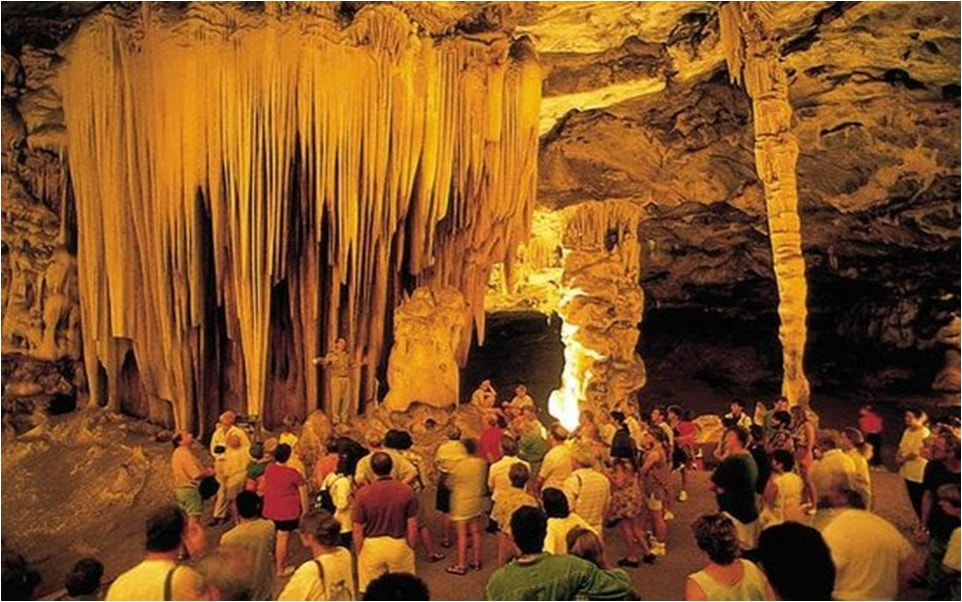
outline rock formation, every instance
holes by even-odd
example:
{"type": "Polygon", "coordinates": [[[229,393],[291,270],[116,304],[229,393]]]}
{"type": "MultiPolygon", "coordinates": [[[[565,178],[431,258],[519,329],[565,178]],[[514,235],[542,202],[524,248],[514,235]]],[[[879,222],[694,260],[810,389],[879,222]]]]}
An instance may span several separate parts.
{"type": "Polygon", "coordinates": [[[437,291],[426,288],[419,288],[395,310],[393,325],[394,341],[388,362],[387,373],[388,393],[383,402],[384,407],[390,411],[405,412],[412,403],[419,403],[438,408],[449,408],[457,405],[460,400],[458,351],[465,332],[470,330],[470,324],[465,322],[466,305],[460,291],[447,286],[437,291]]]}

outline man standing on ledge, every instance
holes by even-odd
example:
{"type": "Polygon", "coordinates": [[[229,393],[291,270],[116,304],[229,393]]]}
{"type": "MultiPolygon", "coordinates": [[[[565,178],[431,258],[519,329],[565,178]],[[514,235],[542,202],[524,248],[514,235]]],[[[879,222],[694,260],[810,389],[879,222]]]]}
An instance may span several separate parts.
{"type": "Polygon", "coordinates": [[[334,349],[324,356],[313,358],[313,364],[322,366],[330,370],[329,411],[331,421],[336,424],[347,424],[350,414],[350,373],[355,364],[351,363],[346,347],[346,339],[338,338],[335,343],[334,349]]]}

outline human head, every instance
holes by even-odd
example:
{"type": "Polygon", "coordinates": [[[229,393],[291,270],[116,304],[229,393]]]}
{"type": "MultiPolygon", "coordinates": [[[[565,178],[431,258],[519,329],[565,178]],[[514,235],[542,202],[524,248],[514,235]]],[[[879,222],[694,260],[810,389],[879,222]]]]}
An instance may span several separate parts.
{"type": "Polygon", "coordinates": [[[667,416],[670,422],[676,422],[684,419],[684,410],[681,406],[677,405],[670,405],[667,409],[667,416]]]}
{"type": "Polygon", "coordinates": [[[574,466],[580,468],[590,468],[594,466],[596,462],[595,455],[590,445],[586,443],[578,443],[573,447],[571,454],[571,461],[574,466]]]}
{"type": "Polygon", "coordinates": [[[382,447],[384,440],[384,434],[380,431],[376,429],[370,429],[365,434],[365,441],[370,448],[375,449],[382,447]]]}
{"type": "Polygon", "coordinates": [[[476,456],[479,450],[479,445],[477,440],[473,438],[467,438],[462,441],[462,445],[469,456],[476,456]]]}
{"type": "Polygon", "coordinates": [[[937,502],[944,513],[957,518],[960,514],[960,488],[958,484],[949,483],[939,486],[936,492],[937,502]]]}
{"type": "Polygon", "coordinates": [[[527,394],[527,388],[525,384],[523,384],[519,383],[514,389],[516,396],[523,396],[527,394]]]}
{"type": "Polygon", "coordinates": [[[219,418],[220,423],[225,427],[228,428],[234,425],[236,421],[236,413],[231,410],[227,410],[220,415],[219,418]]]}
{"type": "Polygon", "coordinates": [[[347,346],[346,340],[343,338],[338,338],[335,342],[335,350],[340,351],[344,351],[346,348],[346,344],[347,346]]]}
{"type": "Polygon", "coordinates": [[[454,425],[450,425],[446,431],[446,435],[449,440],[456,441],[461,439],[462,434],[460,428],[454,425]]]}
{"type": "Polygon", "coordinates": [[[245,490],[238,494],[236,500],[236,504],[239,515],[243,518],[249,520],[257,518],[261,515],[262,507],[262,498],[254,492],[245,490]]]}
{"type": "Polygon", "coordinates": [[[818,433],[816,442],[818,449],[824,453],[825,452],[839,448],[839,435],[837,431],[829,429],[821,429],[818,433]]]}
{"type": "Polygon", "coordinates": [[[734,399],[730,404],[730,410],[732,414],[736,417],[738,417],[742,414],[744,410],[744,406],[742,401],[738,399],[734,399]]]}
{"type": "Polygon", "coordinates": [[[393,461],[390,455],[384,452],[374,452],[371,459],[371,468],[375,475],[379,477],[385,477],[390,475],[393,468],[393,461]]]}
{"type": "Polygon", "coordinates": [[[308,547],[313,540],[322,546],[330,548],[338,546],[340,539],[341,523],[329,512],[321,509],[321,511],[309,514],[302,518],[300,524],[299,529],[302,541],[308,547]]]}
{"type": "Polygon", "coordinates": [[[793,424],[800,425],[808,422],[808,418],[807,414],[805,410],[802,406],[796,405],[789,410],[793,424]]]}
{"type": "Polygon", "coordinates": [[[64,585],[70,597],[91,596],[97,593],[100,588],[104,567],[100,561],[95,558],[83,558],[76,563],[71,570],[65,577],[64,585]]]}
{"type": "Polygon", "coordinates": [[[783,396],[780,396],[775,399],[774,404],[774,410],[777,412],[787,412],[789,409],[789,401],[787,397],[783,396]]]}
{"type": "Polygon", "coordinates": [[[184,512],[175,505],[168,504],[160,507],[149,516],[146,522],[146,548],[147,552],[165,553],[179,550],[182,543],[187,523],[187,518],[184,512]]]}
{"type": "Polygon", "coordinates": [[[857,449],[860,450],[864,447],[865,443],[864,437],[859,429],[852,427],[846,427],[841,431],[840,446],[843,450],[857,449]]]}
{"type": "Polygon", "coordinates": [[[326,440],[325,447],[327,453],[331,454],[338,453],[339,449],[339,443],[337,437],[331,437],[326,440]]]}
{"type": "Polygon", "coordinates": [[[726,566],[735,561],[739,554],[739,541],[735,527],[731,519],[721,514],[706,514],[697,519],[692,526],[697,546],[701,550],[705,553],[712,562],[719,565],[726,566]]]}
{"type": "Polygon", "coordinates": [[[793,470],[795,463],[794,454],[788,450],[782,449],[772,451],[771,458],[772,467],[782,473],[786,473],[793,470]]]}
{"type": "Polygon", "coordinates": [[[491,412],[486,414],[484,419],[485,423],[489,427],[497,427],[499,423],[499,418],[496,412],[491,412]]]}
{"type": "Polygon", "coordinates": [[[923,411],[916,407],[910,407],[905,411],[905,415],[904,417],[906,426],[913,428],[924,425],[925,421],[925,415],[923,411]]]}
{"type": "Polygon", "coordinates": [[[930,446],[929,456],[931,460],[947,462],[958,462],[960,459],[960,440],[950,430],[943,430],[933,440],[930,446]]]}
{"type": "Polygon", "coordinates": [[[501,449],[504,456],[516,456],[518,453],[518,441],[512,436],[507,434],[503,434],[500,440],[501,449]]]}
{"type": "Polygon", "coordinates": [[[529,506],[523,506],[512,514],[510,523],[513,541],[522,554],[534,554],[542,551],[547,529],[547,517],[540,509],[529,506]]]}
{"type": "Polygon", "coordinates": [[[291,446],[285,443],[280,443],[277,447],[274,452],[274,457],[275,461],[281,464],[285,464],[290,458],[292,453],[292,449],[291,446]]]}
{"type": "Polygon", "coordinates": [[[405,572],[389,572],[383,574],[369,583],[363,598],[366,601],[425,601],[430,600],[428,585],[420,578],[413,574],[405,572]]]}
{"type": "Polygon", "coordinates": [[[384,447],[397,450],[405,450],[410,449],[413,445],[413,440],[407,431],[396,429],[391,429],[384,435],[384,447]]]}
{"type": "Polygon", "coordinates": [[[492,388],[492,386],[490,380],[486,379],[480,382],[480,388],[487,390],[492,388]]]}
{"type": "Polygon", "coordinates": [[[568,437],[568,431],[558,422],[552,424],[549,430],[549,437],[553,444],[557,445],[563,443],[568,437]]]}
{"type": "Polygon", "coordinates": [[[660,406],[655,406],[650,412],[650,417],[651,423],[657,425],[663,422],[665,418],[665,410],[660,406]]]}
{"type": "Polygon", "coordinates": [[[614,423],[620,426],[626,426],[626,417],[624,413],[620,411],[610,411],[610,416],[614,423]]]}
{"type": "Polygon", "coordinates": [[[544,488],[541,493],[542,503],[544,511],[548,518],[564,518],[568,517],[570,513],[570,509],[567,498],[562,490],[555,488],[544,488]]]}
{"type": "Polygon", "coordinates": [[[509,481],[514,488],[523,489],[527,483],[530,477],[530,472],[528,467],[524,464],[520,462],[515,462],[509,469],[508,475],[509,481]]]}
{"type": "Polygon", "coordinates": [[[172,445],[175,449],[179,447],[190,447],[194,442],[193,434],[189,431],[180,431],[175,434],[171,440],[172,445]]]}
{"type": "Polygon", "coordinates": [[[251,600],[255,588],[254,577],[254,568],[251,563],[250,557],[246,550],[238,546],[226,545],[221,545],[214,551],[204,556],[194,564],[194,569],[203,577],[204,585],[210,600],[251,600]]]}
{"type": "Polygon", "coordinates": [[[778,428],[786,428],[790,427],[792,418],[790,413],[787,411],[777,411],[772,415],[773,425],[778,428]]]}
{"type": "Polygon", "coordinates": [[[30,600],[34,598],[35,591],[41,580],[40,573],[29,566],[25,558],[20,554],[11,550],[4,549],[2,553],[2,560],[0,564],[2,576],[2,591],[4,599],[15,600],[30,600]]]}
{"type": "Polygon", "coordinates": [[[263,451],[265,456],[269,457],[273,457],[274,453],[279,445],[277,438],[271,437],[264,441],[263,446],[263,451]]]}
{"type": "Polygon", "coordinates": [[[819,531],[811,527],[795,522],[786,522],[765,529],[761,533],[758,546],[760,562],[773,588],[781,600],[831,600],[835,582],[836,570],[828,547],[819,531]]]}
{"type": "Polygon", "coordinates": [[[724,436],[725,449],[732,451],[732,450],[737,451],[746,449],[749,441],[749,435],[746,430],[736,426],[726,430],[724,436]]]}
{"type": "Polygon", "coordinates": [[[604,570],[608,569],[608,564],[605,554],[604,547],[598,535],[588,529],[577,527],[568,532],[566,538],[566,542],[569,554],[579,557],[595,565],[604,570]]]}

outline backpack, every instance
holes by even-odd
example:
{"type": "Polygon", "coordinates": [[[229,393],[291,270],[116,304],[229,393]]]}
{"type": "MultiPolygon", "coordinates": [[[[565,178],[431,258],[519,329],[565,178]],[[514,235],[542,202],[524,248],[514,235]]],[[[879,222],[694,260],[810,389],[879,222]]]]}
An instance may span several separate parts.
{"type": "Polygon", "coordinates": [[[331,493],[331,489],[340,478],[347,478],[332,472],[324,481],[316,499],[316,509],[324,510],[333,514],[337,510],[331,493]]]}
{"type": "Polygon", "coordinates": [[[338,581],[329,585],[326,582],[324,570],[321,561],[317,559],[312,559],[317,568],[319,580],[323,588],[327,590],[328,597],[325,599],[333,601],[350,601],[354,600],[352,593],[343,580],[338,581]]]}

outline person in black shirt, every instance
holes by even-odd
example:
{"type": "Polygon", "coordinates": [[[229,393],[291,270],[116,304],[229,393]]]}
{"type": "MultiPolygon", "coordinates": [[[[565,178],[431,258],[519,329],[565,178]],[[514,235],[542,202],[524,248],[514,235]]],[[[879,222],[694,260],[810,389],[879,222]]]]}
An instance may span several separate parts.
{"type": "Polygon", "coordinates": [[[757,508],[755,487],[758,479],[758,468],[754,460],[746,448],[749,440],[749,433],[737,426],[726,430],[723,441],[727,454],[711,476],[712,485],[720,511],[727,514],[734,520],[742,550],[753,550],[756,544],[759,513],[757,508]]]}
{"type": "Polygon", "coordinates": [[[947,514],[937,502],[939,487],[945,484],[960,484],[960,440],[947,430],[943,430],[933,440],[929,449],[929,461],[926,466],[922,484],[924,491],[922,500],[921,523],[918,539],[928,538],[929,559],[927,568],[928,576],[928,599],[933,600],[949,599],[947,574],[940,568],[952,531],[960,526],[959,517],[947,514]]]}

